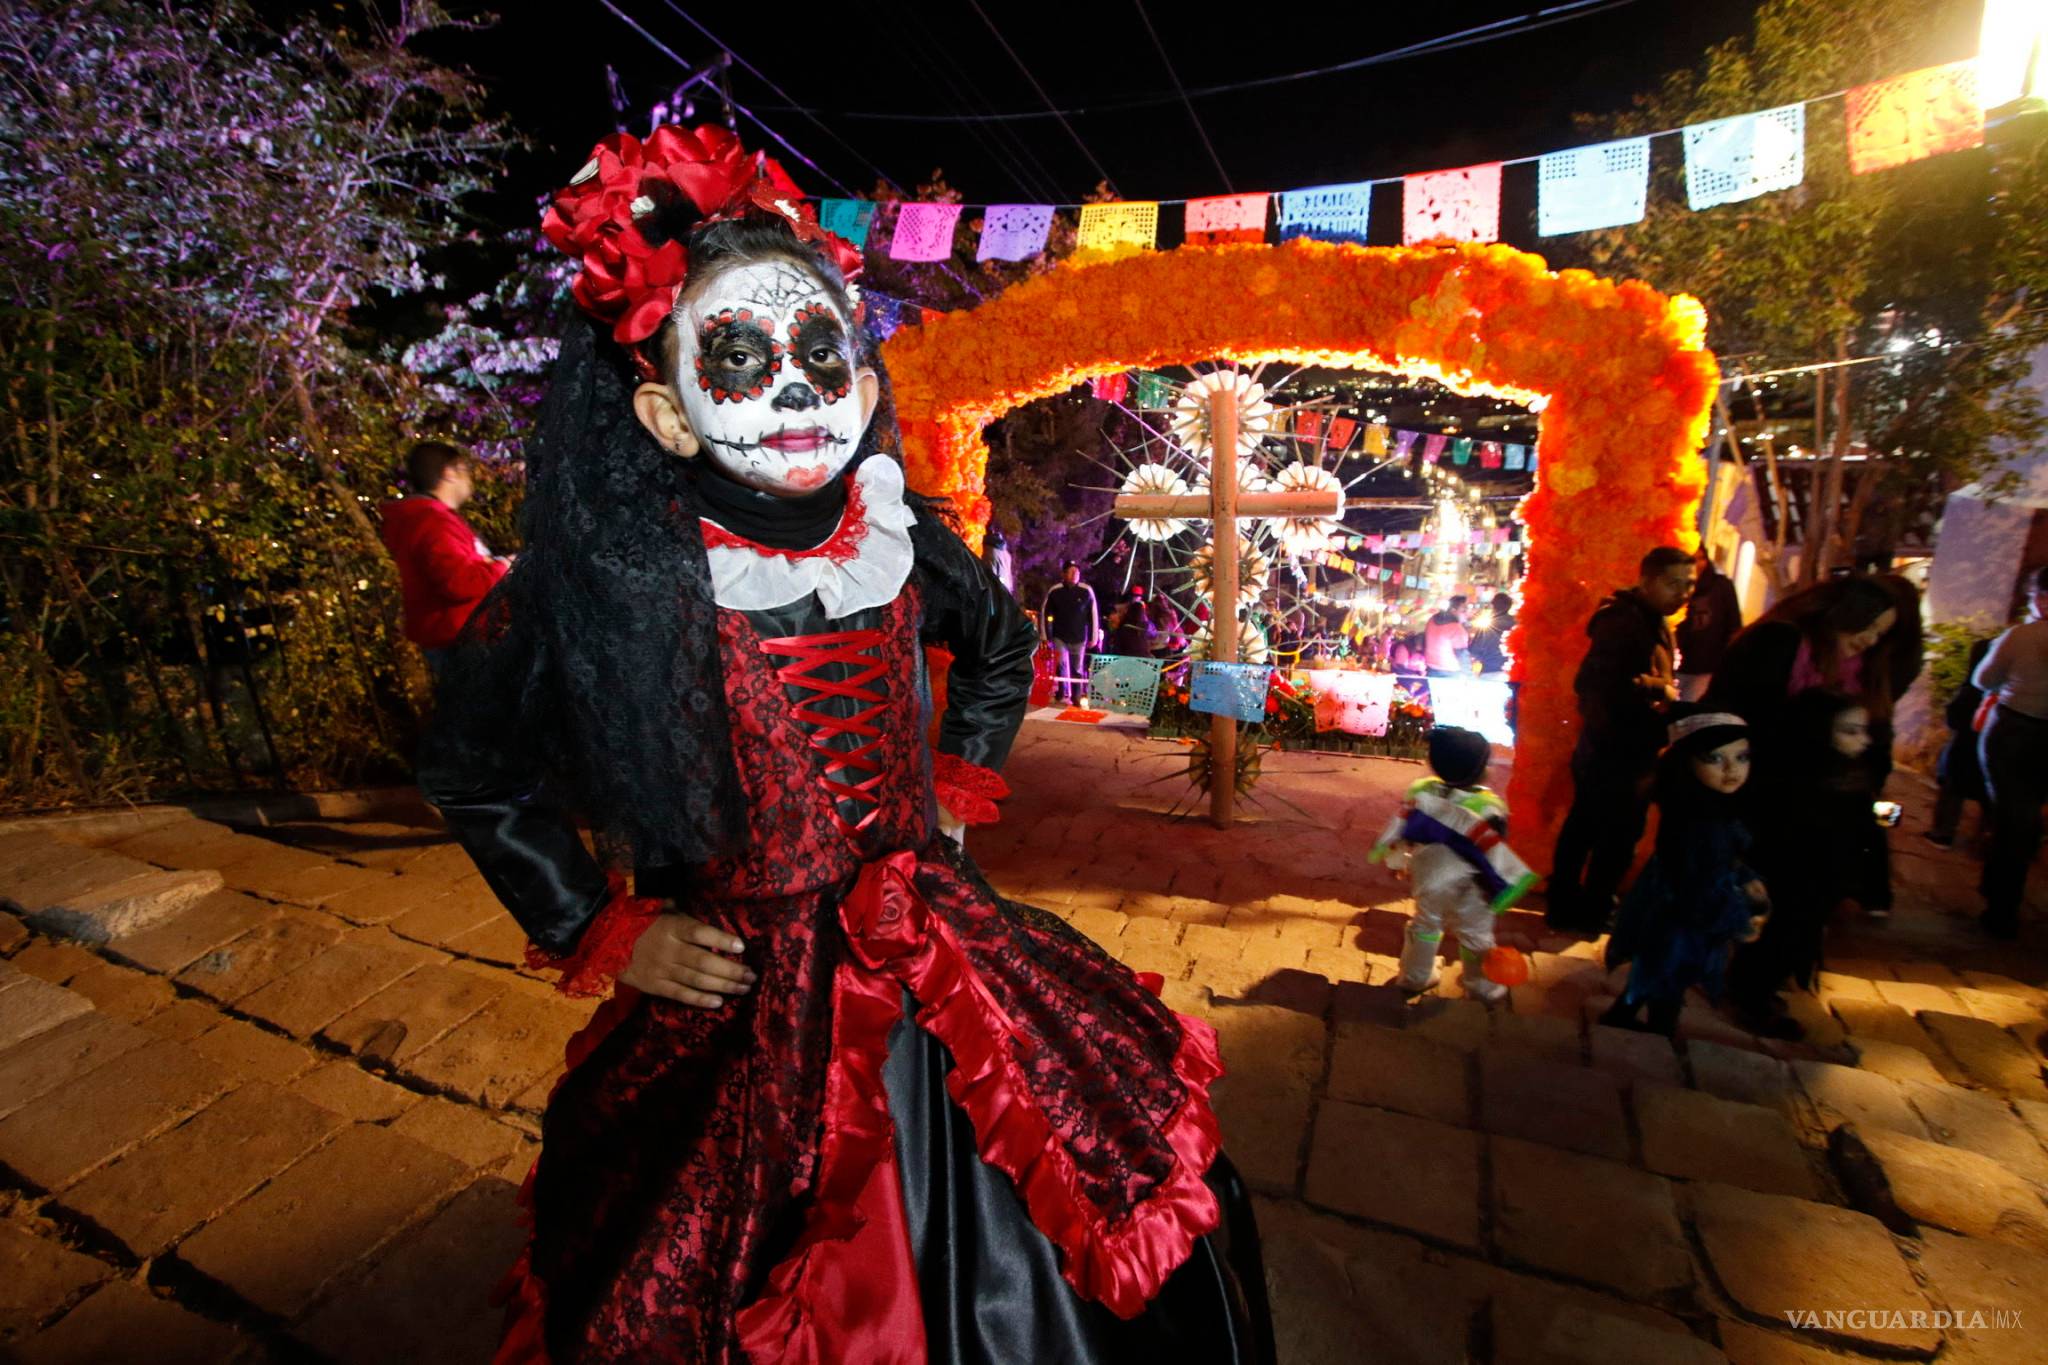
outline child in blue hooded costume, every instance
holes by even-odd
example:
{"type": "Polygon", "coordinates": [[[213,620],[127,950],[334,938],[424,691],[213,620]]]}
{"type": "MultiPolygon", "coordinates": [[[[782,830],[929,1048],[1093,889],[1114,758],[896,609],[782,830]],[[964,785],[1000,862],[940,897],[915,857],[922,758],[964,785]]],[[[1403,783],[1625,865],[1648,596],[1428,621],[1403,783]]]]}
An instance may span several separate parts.
{"type": "Polygon", "coordinates": [[[1752,839],[1740,816],[1738,793],[1748,780],[1750,765],[1748,727],[1740,716],[1698,709],[1669,725],[1669,746],[1660,759],[1654,792],[1660,818],[1655,853],[1623,901],[1606,957],[1608,967],[1633,962],[1626,988],[1600,1021],[1618,1027],[1641,1028],[1638,1018],[1647,1006],[1649,1029],[1669,1036],[1674,1032],[1687,990],[1697,985],[1712,999],[1721,996],[1733,944],[1757,939],[1769,907],[1765,886],[1744,862],[1752,839]]]}

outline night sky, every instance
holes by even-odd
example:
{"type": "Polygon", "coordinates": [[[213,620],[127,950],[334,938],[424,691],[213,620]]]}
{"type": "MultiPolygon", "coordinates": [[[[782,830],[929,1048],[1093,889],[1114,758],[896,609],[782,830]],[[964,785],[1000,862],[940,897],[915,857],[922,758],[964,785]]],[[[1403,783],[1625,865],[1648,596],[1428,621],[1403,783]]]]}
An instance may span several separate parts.
{"type": "MultiPolygon", "coordinates": [[[[562,181],[615,122],[606,67],[616,70],[636,121],[680,79],[683,69],[654,42],[697,64],[719,51],[683,16],[686,10],[761,74],[735,66],[731,92],[816,164],[782,156],[807,192],[870,191],[880,173],[911,190],[937,167],[970,202],[1076,202],[1106,172],[1122,196],[1144,199],[1286,189],[1536,154],[1586,140],[1571,115],[1616,111],[1668,69],[1694,64],[1708,45],[1745,32],[1756,0],[1592,0],[1581,17],[1504,39],[1346,72],[1192,100],[1222,166],[1219,174],[1144,27],[1148,13],[1184,87],[1193,89],[1351,61],[1539,11],[1537,3],[1243,6],[1202,22],[1184,18],[1194,7],[1160,3],[1032,6],[981,0],[981,7],[1057,106],[1093,109],[1107,102],[1162,95],[1164,102],[1070,116],[1071,134],[1054,118],[961,124],[870,120],[849,113],[978,114],[1042,111],[1044,103],[972,5],[880,0],[857,6],[700,6],[665,0],[611,0],[652,35],[644,37],[597,0],[501,7],[496,27],[435,40],[433,55],[471,70],[537,148],[515,168],[506,211],[562,181]],[[817,115],[792,112],[767,80],[817,115]]],[[[1509,169],[1506,240],[1532,245],[1533,167],[1509,169]]],[[[1398,240],[1398,194],[1377,195],[1374,240],[1398,240]]],[[[773,143],[744,116],[739,129],[751,146],[773,143]]],[[[697,119],[718,118],[716,99],[700,98],[697,119]]]]}
{"type": "MultiPolygon", "coordinates": [[[[430,39],[429,54],[472,73],[530,142],[489,211],[510,227],[534,222],[540,196],[573,174],[594,142],[617,126],[611,72],[616,74],[633,132],[646,132],[646,111],[725,44],[736,56],[730,92],[803,154],[793,157],[742,115],[738,127],[748,145],[770,149],[811,194],[869,193],[883,175],[910,192],[936,169],[970,202],[1076,202],[1106,174],[1121,195],[1140,200],[1290,189],[1534,155],[1591,140],[1572,116],[1617,112],[1669,70],[1696,65],[1708,46],[1747,32],[1757,0],[1550,0],[1573,17],[1509,37],[1357,69],[1191,100],[1216,154],[1212,160],[1145,28],[1148,14],[1186,90],[1344,63],[1538,13],[1536,0],[1412,6],[1241,6],[1230,21],[1188,22],[1186,6],[979,4],[1057,107],[1095,110],[1056,118],[961,123],[851,117],[855,112],[930,115],[1038,112],[1045,102],[971,3],[917,4],[897,0],[842,7],[709,7],[668,0],[609,0],[646,34],[597,0],[503,8],[494,27],[430,39]],[[1101,109],[1102,104],[1164,95],[1137,108],[1101,109]],[[685,10],[718,37],[715,43],[692,26],[685,10]],[[831,32],[810,15],[844,20],[831,32]]],[[[1452,396],[1434,384],[1313,373],[1304,385],[1348,379],[1344,410],[1407,426],[1531,442],[1536,421],[1510,405],[1452,396]]],[[[1535,167],[1509,167],[1504,184],[1502,240],[1541,251],[1534,229],[1535,167]]],[[[1371,241],[1399,243],[1400,194],[1391,187],[1375,191],[1371,241]]],[[[693,123],[722,117],[716,95],[699,88],[693,123]]],[[[1526,486],[1527,476],[1474,469],[1474,481],[1526,486]]],[[[1409,492],[1391,472],[1355,493],[1409,492]]],[[[1163,217],[1164,246],[1178,240],[1179,212],[1163,217]]],[[[1352,514],[1356,530],[1380,530],[1378,514],[1352,514]]]]}

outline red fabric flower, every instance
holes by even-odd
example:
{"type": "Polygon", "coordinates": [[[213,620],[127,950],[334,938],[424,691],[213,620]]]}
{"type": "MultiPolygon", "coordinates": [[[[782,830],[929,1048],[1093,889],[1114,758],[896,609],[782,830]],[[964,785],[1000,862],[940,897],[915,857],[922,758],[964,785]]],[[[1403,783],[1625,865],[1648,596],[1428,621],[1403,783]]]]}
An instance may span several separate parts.
{"type": "Polygon", "coordinates": [[[861,270],[860,250],[823,229],[799,188],[778,163],[762,154],[749,154],[732,131],[713,124],[689,130],[663,125],[643,141],[622,132],[601,140],[573,181],[554,195],[542,218],[542,233],[559,249],[582,265],[571,292],[587,314],[612,326],[614,339],[630,347],[651,337],[671,311],[687,277],[688,255],[679,241],[652,246],[635,226],[635,204],[645,212],[656,200],[679,192],[710,222],[769,212],[787,220],[799,239],[822,246],[849,280],[861,270]]]}
{"type": "Polygon", "coordinates": [[[524,957],[530,969],[560,971],[557,989],[565,995],[582,998],[604,996],[612,991],[616,978],[629,964],[639,937],[665,909],[662,901],[627,893],[622,876],[611,874],[611,898],[586,927],[573,953],[559,957],[530,944],[524,957]]]}
{"type": "Polygon", "coordinates": [[[984,825],[997,823],[999,815],[995,802],[1007,797],[1011,792],[1004,779],[994,771],[971,763],[955,755],[935,752],[933,762],[935,792],[939,803],[967,825],[984,825]]]}

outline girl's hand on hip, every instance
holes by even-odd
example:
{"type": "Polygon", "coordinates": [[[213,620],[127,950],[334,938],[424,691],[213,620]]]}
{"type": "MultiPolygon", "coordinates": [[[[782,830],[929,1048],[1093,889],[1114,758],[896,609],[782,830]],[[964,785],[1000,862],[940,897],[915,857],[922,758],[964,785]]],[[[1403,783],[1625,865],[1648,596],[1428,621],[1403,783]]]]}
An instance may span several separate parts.
{"type": "Polygon", "coordinates": [[[671,912],[659,916],[636,942],[631,961],[617,980],[642,992],[700,1008],[721,1008],[729,997],[747,993],[758,978],[738,957],[746,945],[737,937],[686,914],[671,912]]]}

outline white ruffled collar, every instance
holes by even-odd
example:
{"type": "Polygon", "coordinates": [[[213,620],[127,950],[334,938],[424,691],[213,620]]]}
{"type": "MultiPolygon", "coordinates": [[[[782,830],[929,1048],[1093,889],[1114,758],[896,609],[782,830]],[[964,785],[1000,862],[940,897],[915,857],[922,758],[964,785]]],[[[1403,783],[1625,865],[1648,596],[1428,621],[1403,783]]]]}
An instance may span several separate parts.
{"type": "Polygon", "coordinates": [[[708,517],[701,519],[713,579],[714,599],[720,607],[743,611],[779,608],[815,592],[829,619],[836,619],[895,600],[907,579],[914,559],[909,531],[916,517],[905,501],[902,467],[886,455],[875,455],[859,465],[849,489],[847,507],[834,534],[814,549],[790,551],[762,546],[733,533],[708,517]]]}

